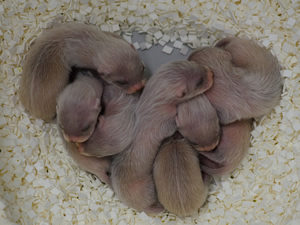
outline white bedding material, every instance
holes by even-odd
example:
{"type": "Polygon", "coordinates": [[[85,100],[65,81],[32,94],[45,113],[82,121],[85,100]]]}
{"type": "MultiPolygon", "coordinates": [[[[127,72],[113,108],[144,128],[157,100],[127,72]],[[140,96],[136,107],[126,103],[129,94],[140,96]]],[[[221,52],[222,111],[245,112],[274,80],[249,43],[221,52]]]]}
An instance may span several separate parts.
{"type": "Polygon", "coordinates": [[[300,68],[299,64],[300,56],[299,50],[300,30],[300,0],[285,1],[261,1],[249,0],[235,1],[177,0],[174,5],[171,0],[132,0],[128,1],[110,0],[105,1],[91,0],[64,0],[38,1],[12,0],[0,2],[0,129],[0,224],[121,224],[217,224],[221,225],[230,224],[281,224],[296,225],[300,224],[300,108],[300,68]],[[210,194],[207,202],[196,215],[184,218],[177,217],[173,214],[165,213],[151,218],[144,213],[137,213],[119,201],[108,187],[104,185],[92,175],[80,170],[68,156],[63,148],[55,127],[25,113],[19,102],[17,95],[24,57],[32,41],[45,28],[50,28],[57,23],[76,20],[94,23],[103,30],[120,32],[122,30],[129,33],[135,30],[148,32],[148,40],[173,41],[177,40],[192,47],[211,45],[224,36],[231,35],[253,38],[276,54],[283,66],[284,88],[281,101],[277,107],[255,124],[255,129],[252,134],[249,152],[238,168],[232,174],[217,178],[210,188],[210,194]]]}

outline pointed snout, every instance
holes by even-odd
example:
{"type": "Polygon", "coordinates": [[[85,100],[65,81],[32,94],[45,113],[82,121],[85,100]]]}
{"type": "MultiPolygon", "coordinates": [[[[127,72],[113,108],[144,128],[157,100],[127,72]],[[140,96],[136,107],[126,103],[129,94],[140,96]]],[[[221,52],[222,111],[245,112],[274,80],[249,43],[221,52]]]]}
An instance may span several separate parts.
{"type": "Polygon", "coordinates": [[[144,78],[142,81],[136,84],[135,84],[128,89],[127,92],[128,94],[132,94],[141,89],[145,86],[146,81],[144,78]]]}

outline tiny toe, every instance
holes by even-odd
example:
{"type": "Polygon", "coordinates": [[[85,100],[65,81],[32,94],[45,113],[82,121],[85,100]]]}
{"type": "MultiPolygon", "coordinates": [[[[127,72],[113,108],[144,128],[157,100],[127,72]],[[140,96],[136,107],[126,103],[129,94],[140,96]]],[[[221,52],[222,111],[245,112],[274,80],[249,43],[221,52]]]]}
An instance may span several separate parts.
{"type": "Polygon", "coordinates": [[[84,152],[84,148],[82,144],[83,143],[76,143],[76,144],[78,151],[81,155],[88,156],[90,156],[88,154],[84,152]]]}
{"type": "Polygon", "coordinates": [[[76,146],[80,153],[80,151],[82,151],[81,147],[82,149],[82,147],[81,143],[75,143],[76,146]]]}

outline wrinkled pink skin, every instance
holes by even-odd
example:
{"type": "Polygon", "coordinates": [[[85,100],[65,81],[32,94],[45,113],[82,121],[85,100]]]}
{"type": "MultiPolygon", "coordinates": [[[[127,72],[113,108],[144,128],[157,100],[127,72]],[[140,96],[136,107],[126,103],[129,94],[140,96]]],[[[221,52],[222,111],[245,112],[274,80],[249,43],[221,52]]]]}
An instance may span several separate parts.
{"type": "Polygon", "coordinates": [[[127,149],[123,151],[114,158],[111,171],[112,186],[116,194],[124,203],[138,211],[145,211],[146,213],[153,214],[161,212],[164,208],[158,203],[152,173],[154,160],[160,145],[164,139],[171,136],[177,129],[175,122],[176,112],[176,107],[178,104],[188,100],[206,91],[212,85],[212,72],[206,67],[201,66],[193,62],[181,61],[179,62],[174,62],[164,65],[149,79],[137,104],[135,111],[135,128],[134,139],[127,149]]]}
{"type": "Polygon", "coordinates": [[[246,119],[262,116],[267,113],[278,104],[282,90],[283,82],[280,72],[280,66],[278,60],[271,53],[271,52],[252,41],[235,37],[221,39],[215,47],[206,47],[197,49],[189,56],[189,60],[194,61],[202,65],[208,66],[214,72],[214,82],[211,88],[205,94],[207,98],[217,111],[219,118],[221,124],[227,124],[237,120],[246,119]]]}
{"type": "Polygon", "coordinates": [[[200,152],[199,157],[202,171],[208,174],[213,175],[222,175],[230,173],[238,166],[246,154],[248,150],[250,143],[250,134],[253,128],[252,124],[253,120],[249,119],[245,120],[238,121],[225,125],[221,126],[222,132],[220,142],[216,148],[212,151],[200,152]]]}

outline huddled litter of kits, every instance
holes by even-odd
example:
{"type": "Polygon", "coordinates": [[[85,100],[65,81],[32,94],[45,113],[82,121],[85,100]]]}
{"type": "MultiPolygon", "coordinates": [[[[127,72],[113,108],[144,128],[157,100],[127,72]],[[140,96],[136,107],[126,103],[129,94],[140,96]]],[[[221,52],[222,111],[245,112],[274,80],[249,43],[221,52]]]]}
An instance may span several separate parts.
{"type": "Polygon", "coordinates": [[[115,35],[100,31],[91,25],[70,22],[48,31],[36,39],[25,60],[25,68],[21,79],[20,96],[25,109],[42,119],[48,119],[50,114],[54,118],[55,112],[51,109],[46,110],[32,96],[47,96],[47,103],[57,101],[56,110],[58,128],[67,150],[81,168],[96,175],[110,186],[122,202],[140,212],[144,211],[148,214],[158,214],[165,209],[180,216],[188,216],[197,212],[207,199],[210,176],[227,174],[233,171],[243,159],[249,147],[253,118],[262,116],[272,110],[279,102],[283,84],[278,60],[270,52],[253,41],[237,37],[222,38],[215,46],[199,48],[194,51],[186,61],[174,61],[160,66],[157,71],[146,83],[142,73],[143,67],[133,47],[115,35]],[[110,61],[101,62],[108,55],[119,56],[113,61],[116,66],[109,69],[110,61]],[[53,75],[51,69],[57,64],[66,69],[57,68],[53,75]],[[56,83],[62,76],[64,80],[62,85],[56,83]],[[77,68],[77,72],[70,73],[73,68],[77,68]],[[134,55],[133,60],[127,55],[134,55]],[[112,42],[107,36],[113,37],[112,42]],[[43,60],[38,61],[31,58],[43,60]]]}
{"type": "MultiPolygon", "coordinates": [[[[275,224],[300,225],[300,108],[300,25],[300,0],[280,1],[266,1],[244,0],[240,1],[178,0],[174,3],[168,0],[135,0],[105,1],[87,0],[15,1],[0,2],[0,203],[0,224],[37,224],[41,225],[60,224],[112,224],[125,225],[129,224],[166,225],[200,224],[204,225],[275,224]],[[201,57],[215,51],[228,52],[232,55],[227,37],[235,36],[245,40],[251,39],[276,57],[280,63],[283,87],[280,99],[263,106],[274,108],[265,114],[266,107],[258,109],[264,115],[252,120],[251,104],[241,107],[251,90],[234,90],[235,80],[225,83],[217,77],[240,73],[226,64],[224,71],[213,71],[213,85],[205,92],[177,106],[177,114],[174,121],[177,131],[162,141],[153,162],[153,178],[157,193],[157,203],[149,207],[160,214],[150,215],[136,210],[132,202],[122,197],[122,189],[114,192],[111,176],[114,157],[110,152],[118,155],[122,146],[128,146],[127,153],[132,149],[129,143],[143,141],[134,139],[135,116],[131,113],[138,104],[143,86],[147,87],[143,76],[144,66],[135,50],[146,53],[157,48],[161,50],[161,56],[176,55],[189,57],[189,61],[215,63],[210,57],[201,57]],[[68,85],[82,75],[98,81],[103,85],[102,99],[93,98],[86,107],[95,107],[97,116],[83,118],[74,127],[86,134],[87,142],[73,143],[67,141],[73,134],[64,135],[55,117],[58,97],[68,85]],[[95,55],[99,50],[90,41],[74,49],[59,45],[49,56],[46,48],[46,57],[39,58],[40,50],[37,40],[41,37],[49,38],[51,30],[71,21],[77,21],[77,28],[90,24],[90,35],[106,32],[108,40],[126,49],[121,57],[135,62],[128,73],[134,76],[134,80],[118,76],[125,67],[109,52],[104,53],[112,68],[105,67],[96,60],[103,55],[95,55]],[[28,72],[37,75],[37,80],[46,74],[55,79],[59,76],[56,85],[61,85],[59,89],[54,89],[45,83],[35,83],[30,79],[25,87],[21,77],[28,72]],[[242,93],[236,103],[225,104],[232,95],[221,95],[222,102],[215,101],[214,96],[228,86],[232,92],[242,93]],[[31,54],[33,62],[44,63],[44,68],[27,68],[25,61],[31,54]],[[89,58],[79,67],[73,67],[71,60],[89,58]],[[26,93],[31,88],[30,98],[22,102],[22,87],[26,93]],[[205,104],[205,110],[198,111],[199,107],[190,107],[190,105],[205,104]],[[143,40],[134,40],[137,32],[144,36],[143,40]],[[37,117],[44,113],[50,113],[43,120],[37,117]],[[246,115],[245,110],[251,118],[241,119],[239,115],[246,115]],[[100,134],[109,134],[101,139],[94,138],[100,134]],[[232,114],[229,107],[234,107],[238,114],[232,114]],[[205,119],[201,121],[195,117],[198,113],[205,119]],[[206,140],[200,139],[197,132],[202,133],[206,140]],[[37,47],[37,55],[29,52],[37,47]],[[54,63],[50,71],[47,63],[54,63]],[[102,151],[95,151],[100,143],[102,151]],[[189,200],[192,204],[180,204],[189,200]],[[226,123],[239,117],[238,121],[226,123]],[[41,103],[33,107],[32,102],[41,103]],[[190,113],[191,117],[185,117],[185,113],[190,113]],[[124,119],[127,123],[118,123],[124,119]],[[175,183],[179,189],[173,189],[175,183]],[[41,89],[48,90],[41,94],[41,89]],[[98,153],[100,157],[91,156],[98,153]]],[[[271,83],[251,79],[246,81],[257,87],[271,83]]],[[[244,67],[239,72],[246,75],[250,71],[244,67]]],[[[130,179],[135,179],[136,174],[132,174],[130,179]]],[[[257,60],[258,54],[251,60],[257,60]]]]}

